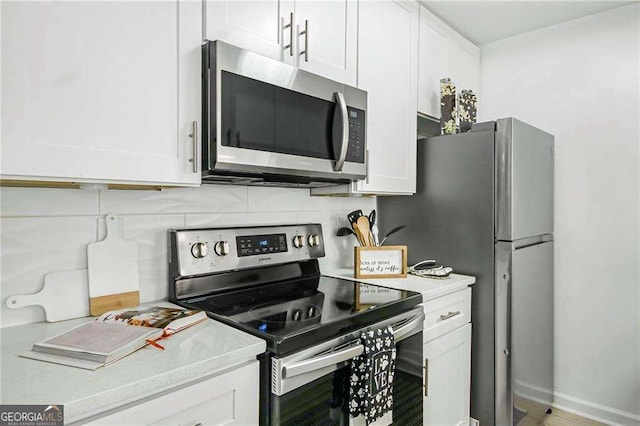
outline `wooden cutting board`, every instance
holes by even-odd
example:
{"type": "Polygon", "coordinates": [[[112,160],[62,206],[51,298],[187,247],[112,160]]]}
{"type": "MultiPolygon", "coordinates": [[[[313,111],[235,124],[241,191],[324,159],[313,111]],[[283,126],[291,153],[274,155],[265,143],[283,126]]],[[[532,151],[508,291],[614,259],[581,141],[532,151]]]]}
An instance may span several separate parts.
{"type": "Polygon", "coordinates": [[[16,309],[33,305],[39,305],[44,309],[46,321],[52,322],[89,316],[88,275],[87,269],[66,271],[52,272],[45,274],[44,284],[40,292],[28,295],[16,295],[8,297],[6,301],[7,308],[16,309]]]}
{"type": "Polygon", "coordinates": [[[91,315],[95,316],[111,310],[139,306],[139,290],[137,244],[132,241],[125,241],[120,237],[119,222],[119,217],[112,215],[106,215],[105,221],[107,234],[104,240],[89,244],[87,249],[89,296],[89,303],[91,315]]]}

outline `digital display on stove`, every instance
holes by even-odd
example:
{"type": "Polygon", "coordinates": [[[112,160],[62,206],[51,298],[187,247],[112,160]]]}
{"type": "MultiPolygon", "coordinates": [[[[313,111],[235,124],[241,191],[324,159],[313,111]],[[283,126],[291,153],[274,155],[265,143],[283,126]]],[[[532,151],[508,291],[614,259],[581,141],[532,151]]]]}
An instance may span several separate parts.
{"type": "Polygon", "coordinates": [[[238,255],[240,257],[286,252],[287,248],[286,234],[280,234],[259,235],[247,236],[240,236],[236,237],[236,243],[238,255]]]}

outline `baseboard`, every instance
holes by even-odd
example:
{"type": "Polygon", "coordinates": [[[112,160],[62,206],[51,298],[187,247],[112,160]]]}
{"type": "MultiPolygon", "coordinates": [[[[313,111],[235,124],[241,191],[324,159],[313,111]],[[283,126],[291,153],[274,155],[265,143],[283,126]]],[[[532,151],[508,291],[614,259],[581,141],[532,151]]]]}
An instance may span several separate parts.
{"type": "Polygon", "coordinates": [[[551,390],[532,385],[516,380],[514,383],[514,394],[521,397],[545,405],[543,404],[551,405],[550,401],[554,401],[554,392],[551,390]]]}
{"type": "Polygon", "coordinates": [[[469,426],[479,426],[480,424],[479,420],[475,419],[471,417],[469,419],[469,426]]]}
{"type": "Polygon", "coordinates": [[[553,406],[567,412],[604,423],[613,425],[636,426],[640,426],[640,416],[632,413],[626,412],[581,399],[561,393],[555,392],[553,406]]]}

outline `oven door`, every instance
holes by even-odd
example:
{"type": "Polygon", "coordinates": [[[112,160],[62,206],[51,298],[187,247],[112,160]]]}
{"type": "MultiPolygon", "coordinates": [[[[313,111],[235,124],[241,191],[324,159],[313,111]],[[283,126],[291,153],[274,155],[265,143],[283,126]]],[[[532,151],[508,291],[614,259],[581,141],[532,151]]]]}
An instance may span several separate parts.
{"type": "Polygon", "coordinates": [[[365,152],[366,148],[365,129],[366,92],[307,72],[281,62],[215,40],[205,47],[206,78],[204,84],[206,88],[205,117],[206,122],[205,143],[208,161],[207,168],[211,170],[244,173],[268,173],[350,181],[366,177],[365,152]]]}
{"type": "MultiPolygon", "coordinates": [[[[358,338],[362,330],[351,333],[283,358],[273,357],[272,362],[272,389],[270,415],[271,425],[349,425],[348,407],[349,393],[350,360],[363,353],[363,346],[359,343],[358,338]]],[[[399,425],[422,425],[423,413],[423,396],[422,335],[424,316],[422,307],[366,328],[371,329],[392,325],[396,344],[396,366],[393,384],[393,423],[399,425]]]]}

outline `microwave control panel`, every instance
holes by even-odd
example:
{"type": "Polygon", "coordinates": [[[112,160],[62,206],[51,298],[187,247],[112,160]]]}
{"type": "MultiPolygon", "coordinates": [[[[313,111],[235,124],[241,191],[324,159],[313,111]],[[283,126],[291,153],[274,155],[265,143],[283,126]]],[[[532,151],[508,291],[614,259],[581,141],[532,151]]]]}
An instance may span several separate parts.
{"type": "Polygon", "coordinates": [[[349,117],[349,141],[346,161],[361,163],[365,163],[365,111],[352,107],[348,107],[347,109],[349,117]]]}

